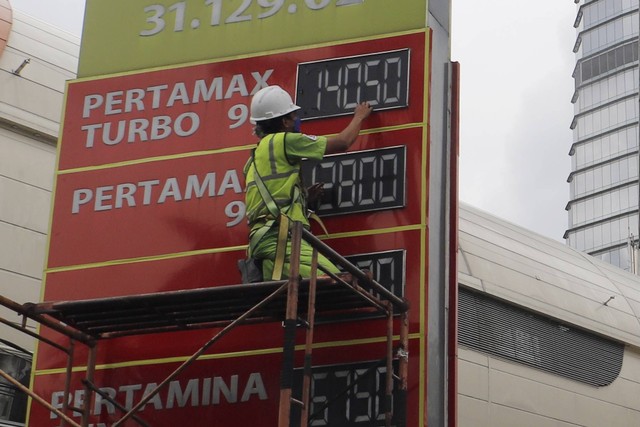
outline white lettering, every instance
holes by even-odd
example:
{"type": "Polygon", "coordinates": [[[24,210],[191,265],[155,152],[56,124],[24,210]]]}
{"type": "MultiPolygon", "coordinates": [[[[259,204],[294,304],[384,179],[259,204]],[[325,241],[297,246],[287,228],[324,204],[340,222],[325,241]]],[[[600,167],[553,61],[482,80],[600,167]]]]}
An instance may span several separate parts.
{"type": "Polygon", "coordinates": [[[103,104],[104,100],[103,95],[94,94],[96,95],[89,95],[85,96],[83,108],[83,118],[89,118],[91,110],[98,108],[103,104]]]}
{"type": "Polygon", "coordinates": [[[125,100],[125,112],[128,113],[133,111],[133,105],[135,104],[137,111],[144,111],[144,105],[143,100],[145,95],[145,91],[141,89],[131,89],[127,90],[125,100]]]}
{"type": "MultiPolygon", "coordinates": [[[[144,410],[148,404],[152,404],[154,408],[154,409],[158,410],[163,409],[163,407],[161,399],[160,394],[156,393],[140,410],[144,410]]],[[[148,383],[143,393],[143,396],[149,395],[152,391],[156,389],[157,385],[156,383],[148,383]]]]}
{"type": "Polygon", "coordinates": [[[126,199],[127,206],[132,207],[136,206],[134,195],[137,189],[136,185],[129,183],[125,183],[123,184],[119,184],[116,188],[116,194],[115,207],[119,209],[123,207],[123,203],[126,199]]]}
{"type": "Polygon", "coordinates": [[[178,184],[177,178],[173,177],[166,180],[164,187],[158,200],[158,204],[164,203],[168,197],[172,197],[176,201],[181,201],[182,198],[178,184]]]}
{"type": "Polygon", "coordinates": [[[141,384],[134,384],[132,385],[123,385],[119,387],[119,392],[125,392],[125,402],[124,406],[128,409],[130,409],[133,407],[134,397],[134,392],[143,388],[141,384]]]}
{"type": "Polygon", "coordinates": [[[249,94],[247,90],[243,75],[237,74],[233,76],[226,93],[225,94],[225,99],[230,99],[235,92],[240,93],[241,96],[248,96],[249,94]]]}
{"type": "Polygon", "coordinates": [[[179,381],[170,381],[166,407],[168,409],[173,408],[176,399],[179,407],[185,407],[190,396],[191,398],[191,406],[195,407],[198,406],[198,379],[192,379],[188,381],[184,394],[181,388],[179,381]]]}
{"type": "Polygon", "coordinates": [[[215,100],[222,100],[223,81],[222,77],[217,77],[211,80],[211,84],[208,89],[204,80],[197,80],[194,87],[193,102],[198,103],[202,95],[203,101],[207,102],[211,100],[214,92],[215,92],[215,100]]]}
{"type": "Polygon", "coordinates": [[[141,142],[145,142],[149,140],[159,140],[167,138],[174,133],[178,136],[183,137],[187,137],[193,135],[200,128],[200,118],[195,112],[187,112],[180,114],[174,122],[171,117],[165,115],[152,117],[150,124],[148,119],[143,118],[133,119],[129,121],[123,120],[116,122],[108,122],[82,126],[81,130],[86,132],[85,148],[90,148],[94,147],[97,140],[108,146],[114,146],[119,144],[126,139],[128,143],[141,142]],[[115,133],[111,128],[116,128],[115,133]]]}
{"type": "Polygon", "coordinates": [[[106,145],[114,145],[118,144],[124,139],[125,129],[127,122],[123,120],[118,122],[117,134],[116,134],[115,138],[111,138],[111,127],[112,123],[108,122],[104,123],[103,130],[103,135],[102,142],[106,145]]]}
{"type": "Polygon", "coordinates": [[[223,177],[222,183],[218,192],[218,196],[223,195],[227,189],[232,189],[237,194],[242,193],[242,187],[238,178],[237,171],[233,170],[228,170],[225,174],[224,179],[223,177]]]}
{"type": "Polygon", "coordinates": [[[153,186],[159,185],[160,181],[158,180],[151,180],[149,181],[143,181],[138,183],[138,186],[140,186],[144,188],[144,193],[143,204],[148,206],[151,202],[151,191],[153,186]]]}
{"type": "Polygon", "coordinates": [[[171,122],[171,118],[168,116],[157,116],[152,119],[151,140],[156,140],[163,139],[171,135],[171,127],[169,126],[171,122]]]}
{"type": "Polygon", "coordinates": [[[72,204],[72,214],[76,214],[80,211],[80,206],[85,204],[91,201],[93,197],[93,191],[89,189],[79,189],[74,191],[73,199],[72,204]]]}
{"type": "Polygon", "coordinates": [[[188,92],[186,86],[184,82],[178,82],[173,88],[173,90],[166,105],[168,107],[172,107],[176,101],[180,101],[184,105],[190,104],[188,92]]]}
{"type": "Polygon", "coordinates": [[[260,400],[267,400],[267,395],[266,390],[263,383],[261,375],[258,373],[251,373],[246,385],[241,401],[244,402],[248,401],[252,395],[257,394],[260,400]]]}
{"type": "Polygon", "coordinates": [[[185,191],[185,199],[191,199],[192,193],[195,191],[196,198],[201,198],[204,194],[205,189],[209,187],[208,197],[212,197],[215,196],[215,183],[216,173],[212,172],[206,175],[201,186],[197,175],[190,175],[187,179],[187,183],[185,191]]]}
{"type": "Polygon", "coordinates": [[[104,202],[109,201],[113,198],[111,194],[107,194],[105,193],[113,191],[114,186],[105,186],[103,187],[99,187],[96,189],[95,200],[95,208],[94,206],[95,211],[103,211],[112,209],[112,204],[104,204],[104,202]]]}
{"type": "Polygon", "coordinates": [[[153,94],[152,105],[152,109],[158,109],[160,105],[160,98],[161,92],[167,89],[168,89],[168,85],[163,85],[154,86],[147,88],[147,91],[152,93],[153,94]]]}
{"type": "MultiPolygon", "coordinates": [[[[257,399],[265,401],[268,397],[261,373],[251,373],[248,377],[242,378],[238,375],[232,375],[226,380],[220,376],[209,378],[196,378],[180,381],[172,381],[151,398],[140,410],[147,410],[152,409],[158,411],[168,409],[214,405],[233,404],[257,399]],[[242,397],[238,399],[240,388],[244,384],[242,397]]],[[[122,385],[118,388],[102,387],[101,391],[115,401],[124,402],[125,409],[131,409],[138,400],[149,394],[157,387],[157,383],[153,382],[145,384],[134,384],[122,385]]],[[[91,411],[91,415],[115,414],[116,410],[115,406],[105,398],[96,394],[95,401],[91,411]]],[[[80,409],[85,399],[85,389],[79,389],[71,392],[69,396],[69,405],[80,409]]],[[[51,405],[57,409],[63,409],[64,391],[54,391],[51,396],[51,405]]],[[[80,417],[81,413],[73,411],[73,416],[80,417]]],[[[96,427],[106,426],[105,424],[97,423],[96,427]]],[[[52,413],[51,419],[56,419],[56,415],[52,413]]]]}
{"type": "MultiPolygon", "coordinates": [[[[76,408],[82,408],[84,404],[85,396],[85,390],[76,390],[74,393],[74,397],[73,406],[76,408]]],[[[74,416],[75,415],[79,415],[80,413],[81,412],[73,411],[74,416]]]]}
{"type": "MultiPolygon", "coordinates": [[[[136,182],[125,182],[91,188],[79,188],[74,190],[70,208],[72,214],[78,214],[82,211],[91,210],[99,212],[157,204],[173,203],[195,199],[219,197],[225,196],[229,193],[240,196],[243,192],[243,187],[237,170],[230,169],[225,171],[222,179],[218,182],[216,172],[208,172],[201,175],[189,175],[185,177],[169,177],[162,180],[158,179],[152,179],[136,182]]],[[[242,222],[247,209],[241,200],[233,200],[226,203],[224,210],[225,215],[232,220],[226,226],[232,227],[242,222]]]]}
{"type": "Polygon", "coordinates": [[[202,398],[201,402],[202,406],[206,406],[210,405],[211,401],[211,385],[212,379],[210,378],[204,378],[202,382],[202,398]]]}
{"type": "MultiPolygon", "coordinates": [[[[62,409],[64,404],[64,392],[62,391],[52,392],[51,402],[51,406],[55,408],[56,409],[62,409]]],[[[50,412],[50,418],[56,420],[57,416],[54,412],[50,412]]]]}
{"type": "Polygon", "coordinates": [[[137,111],[153,110],[158,109],[162,106],[169,108],[179,103],[183,105],[188,105],[202,101],[207,103],[213,99],[217,100],[228,99],[237,94],[244,97],[252,96],[261,89],[269,85],[268,81],[274,72],[273,68],[262,71],[251,71],[245,74],[235,74],[227,81],[221,76],[214,77],[209,80],[182,81],[173,83],[171,87],[167,84],[162,84],[141,88],[135,88],[111,91],[104,94],[91,94],[84,97],[82,118],[89,118],[94,110],[102,108],[104,115],[112,115],[137,111]],[[247,84],[249,73],[255,83],[251,91],[248,91],[247,84]]]}
{"type": "Polygon", "coordinates": [[[117,91],[111,92],[106,94],[105,115],[118,114],[122,112],[122,108],[114,108],[114,106],[119,105],[123,103],[122,99],[121,99],[124,93],[123,91],[117,91]]]}
{"type": "Polygon", "coordinates": [[[86,125],[81,127],[81,130],[89,132],[87,134],[87,138],[85,143],[85,147],[88,148],[92,148],[94,145],[95,131],[102,128],[102,124],[96,124],[92,125],[86,125]]]}
{"type": "Polygon", "coordinates": [[[132,143],[136,141],[136,137],[139,137],[139,141],[148,141],[148,137],[146,131],[149,125],[148,119],[134,119],[130,121],[127,143],[132,143]]]}
{"type": "Polygon", "coordinates": [[[179,115],[175,121],[174,130],[177,135],[181,137],[186,137],[194,134],[199,127],[200,123],[199,117],[196,113],[190,112],[179,115]],[[191,127],[187,130],[183,130],[182,122],[187,118],[191,120],[191,127]]]}
{"type": "Polygon", "coordinates": [[[261,89],[268,86],[268,79],[272,74],[274,70],[270,69],[265,71],[264,75],[262,75],[258,72],[253,72],[251,73],[256,82],[256,83],[250,94],[252,97],[256,93],[261,89]]]}
{"type": "Polygon", "coordinates": [[[220,404],[220,394],[223,394],[227,402],[232,403],[236,403],[238,394],[238,375],[232,375],[230,379],[230,387],[225,383],[223,378],[219,377],[214,378],[212,394],[213,392],[213,399],[212,404],[220,404]]]}
{"type": "MultiPolygon", "coordinates": [[[[108,414],[115,414],[115,405],[105,398],[104,398],[99,394],[96,393],[96,397],[95,400],[93,413],[96,415],[100,415],[102,412],[102,406],[105,406],[108,414]]],[[[106,394],[107,394],[110,399],[115,400],[116,392],[115,388],[106,387],[99,390],[106,394]]]]}

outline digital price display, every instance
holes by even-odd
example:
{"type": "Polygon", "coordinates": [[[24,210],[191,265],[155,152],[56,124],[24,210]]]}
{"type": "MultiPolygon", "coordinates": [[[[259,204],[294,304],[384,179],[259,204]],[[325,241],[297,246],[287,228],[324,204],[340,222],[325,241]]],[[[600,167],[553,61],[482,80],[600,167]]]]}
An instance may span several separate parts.
{"type": "Polygon", "coordinates": [[[375,150],[357,151],[342,154],[337,154],[326,156],[318,162],[307,160],[303,163],[302,176],[306,185],[323,182],[324,193],[316,211],[317,215],[336,215],[349,213],[364,212],[404,207],[405,197],[405,169],[406,147],[400,146],[375,150]]]}
{"type": "Polygon", "coordinates": [[[367,270],[371,272],[375,280],[394,294],[399,297],[404,297],[405,273],[405,250],[393,250],[389,251],[354,255],[350,256],[345,256],[347,260],[361,269],[367,270]]]}
{"type": "MultiPolygon", "coordinates": [[[[356,427],[360,426],[373,427],[386,425],[385,415],[386,407],[385,387],[386,383],[386,366],[378,362],[366,362],[362,363],[317,367],[312,369],[309,426],[356,427]]],[[[394,394],[391,403],[393,415],[392,425],[396,427],[404,427],[404,423],[406,407],[398,402],[400,399],[394,394]]],[[[297,370],[297,384],[301,383],[302,371],[297,370]]],[[[293,416],[294,425],[298,426],[299,416],[293,416]]],[[[394,362],[394,370],[397,370],[397,362],[394,362]]]]}
{"type": "Polygon", "coordinates": [[[301,108],[300,116],[302,120],[329,117],[350,114],[359,102],[369,102],[377,111],[408,106],[410,49],[402,49],[393,51],[304,63],[298,65],[296,92],[296,102],[301,108]]]}
{"type": "MultiPolygon", "coordinates": [[[[399,249],[381,252],[344,256],[347,260],[362,270],[367,270],[371,272],[374,279],[384,287],[389,290],[395,295],[401,298],[405,297],[406,257],[406,250],[399,249]]],[[[332,315],[330,319],[325,319],[320,316],[316,318],[317,323],[327,323],[348,320],[374,318],[383,317],[379,314],[364,313],[360,312],[341,315],[332,315]]]]}

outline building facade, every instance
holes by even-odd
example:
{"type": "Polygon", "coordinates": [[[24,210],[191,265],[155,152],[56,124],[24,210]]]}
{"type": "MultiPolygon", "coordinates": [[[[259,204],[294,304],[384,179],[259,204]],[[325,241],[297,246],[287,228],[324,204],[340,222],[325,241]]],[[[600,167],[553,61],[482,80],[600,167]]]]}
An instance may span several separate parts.
{"type": "Polygon", "coordinates": [[[574,118],[572,122],[573,142],[570,152],[572,167],[568,181],[570,185],[570,200],[567,206],[569,227],[564,236],[570,246],[627,270],[633,270],[634,259],[631,248],[638,243],[639,201],[638,173],[639,109],[638,89],[640,80],[638,66],[638,39],[639,29],[638,0],[574,0],[579,6],[575,24],[577,35],[574,51],[576,55],[576,65],[573,76],[575,80],[574,105],[574,118]]]}
{"type": "MultiPolygon", "coordinates": [[[[79,48],[78,38],[12,9],[8,1],[0,0],[0,296],[19,302],[39,301],[40,297],[47,238],[56,154],[56,142],[58,137],[66,81],[75,78],[79,48]]],[[[36,341],[2,322],[0,326],[0,368],[25,385],[29,385],[32,353],[36,341]]],[[[7,382],[0,378],[0,426],[23,426],[26,410],[26,397],[7,382]]],[[[0,317],[8,323],[23,321],[16,314],[0,307],[0,317]]]]}

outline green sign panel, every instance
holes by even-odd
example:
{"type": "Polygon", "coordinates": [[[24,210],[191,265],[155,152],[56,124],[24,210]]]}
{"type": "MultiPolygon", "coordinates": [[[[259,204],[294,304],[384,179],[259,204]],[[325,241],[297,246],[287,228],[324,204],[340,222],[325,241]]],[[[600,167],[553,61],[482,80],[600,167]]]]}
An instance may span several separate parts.
{"type": "Polygon", "coordinates": [[[426,26],[427,0],[161,0],[87,0],[79,68],[79,77],[102,75],[154,67],[193,62],[298,47],[422,28],[426,26]]]}

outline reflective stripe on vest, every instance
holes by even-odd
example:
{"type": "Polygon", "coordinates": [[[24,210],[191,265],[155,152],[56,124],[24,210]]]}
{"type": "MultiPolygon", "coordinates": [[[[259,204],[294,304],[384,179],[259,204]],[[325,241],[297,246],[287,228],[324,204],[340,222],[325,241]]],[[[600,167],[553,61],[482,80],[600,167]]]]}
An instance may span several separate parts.
{"type": "MultiPolygon", "coordinates": [[[[300,177],[300,164],[292,164],[287,160],[285,143],[286,133],[279,133],[263,137],[254,152],[254,163],[264,183],[278,206],[293,220],[301,221],[308,226],[304,198],[301,190],[300,177]],[[297,200],[292,200],[295,195],[297,200]]],[[[247,186],[247,214],[251,228],[267,219],[272,219],[256,187],[253,168],[247,166],[245,170],[247,186]]]]}

